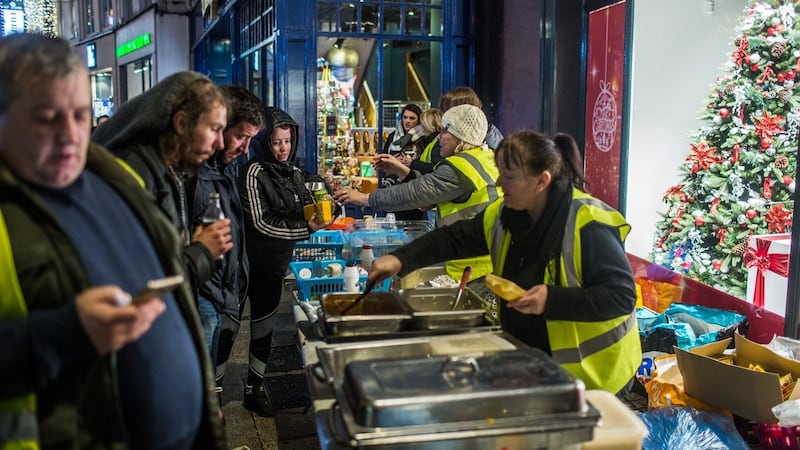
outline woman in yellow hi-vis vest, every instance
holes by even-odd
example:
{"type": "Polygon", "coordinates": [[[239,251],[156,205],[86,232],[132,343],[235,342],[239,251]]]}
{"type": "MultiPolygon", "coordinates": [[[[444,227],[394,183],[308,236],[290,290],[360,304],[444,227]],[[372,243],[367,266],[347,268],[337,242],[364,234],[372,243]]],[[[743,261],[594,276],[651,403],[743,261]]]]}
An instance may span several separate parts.
{"type": "MultiPolygon", "coordinates": [[[[442,127],[439,137],[444,158],[431,173],[417,176],[401,163],[393,168],[403,168],[404,182],[388,188],[379,189],[368,194],[349,189],[335,193],[336,201],[368,206],[377,211],[393,211],[437,205],[439,226],[451,224],[461,219],[473,217],[502,195],[502,190],[497,187],[495,181],[498,174],[494,159],[494,152],[483,144],[488,125],[485,115],[479,108],[471,105],[459,105],[448,110],[442,117],[442,127]]],[[[451,258],[445,263],[448,274],[456,280],[460,279],[464,270],[469,265],[472,269],[470,280],[475,280],[491,272],[491,262],[488,252],[465,259],[451,258]]],[[[384,168],[379,161],[375,167],[384,168]]]]}
{"type": "Polygon", "coordinates": [[[374,262],[369,278],[375,282],[396,274],[401,275],[444,259],[467,257],[490,251],[494,273],[518,284],[524,291],[521,297],[498,307],[503,329],[529,345],[545,350],[566,369],[585,382],[588,389],[603,389],[616,394],[626,390],[641,362],[641,351],[635,316],[635,284],[623,245],[630,228],[620,213],[582,191],[583,180],[580,159],[574,139],[563,134],[551,139],[532,131],[522,131],[504,139],[497,149],[496,160],[500,174],[496,184],[504,189],[504,199],[492,203],[478,216],[435,231],[374,262]]]}

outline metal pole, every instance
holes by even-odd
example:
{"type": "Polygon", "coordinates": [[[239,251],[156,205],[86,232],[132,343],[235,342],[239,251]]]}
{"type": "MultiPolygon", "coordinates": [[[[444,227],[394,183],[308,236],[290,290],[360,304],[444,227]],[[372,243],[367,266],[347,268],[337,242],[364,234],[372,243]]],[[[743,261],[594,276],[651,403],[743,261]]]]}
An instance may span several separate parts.
{"type": "MultiPolygon", "coordinates": [[[[793,195],[793,212],[790,254],[790,265],[786,303],[784,331],[784,336],[796,339],[800,338],[800,327],[798,314],[800,311],[800,250],[800,232],[794,232],[800,221],[800,214],[798,206],[800,203],[800,192],[797,191],[800,186],[796,186],[793,195]]],[[[796,167],[795,178],[795,184],[800,178],[800,164],[796,167]]],[[[796,158],[800,162],[800,139],[798,139],[798,150],[796,158]]]]}

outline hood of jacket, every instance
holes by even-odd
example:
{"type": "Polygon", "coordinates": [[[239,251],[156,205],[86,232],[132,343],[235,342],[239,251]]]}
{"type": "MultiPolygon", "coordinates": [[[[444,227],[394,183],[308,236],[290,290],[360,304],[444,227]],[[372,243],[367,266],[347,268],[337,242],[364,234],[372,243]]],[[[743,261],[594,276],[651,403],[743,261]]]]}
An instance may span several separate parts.
{"type": "Polygon", "coordinates": [[[171,75],[159,82],[150,89],[126,102],[114,115],[97,127],[92,136],[92,140],[103,145],[113,152],[140,143],[152,144],[157,142],[158,136],[169,127],[172,114],[184,92],[187,86],[197,79],[207,78],[203,74],[192,71],[182,71],[171,75]]]}
{"type": "Polygon", "coordinates": [[[265,107],[265,127],[251,140],[250,147],[253,157],[265,162],[274,163],[283,163],[278,161],[271,149],[271,136],[272,132],[275,128],[287,125],[292,128],[292,141],[290,153],[286,163],[290,164],[294,163],[297,154],[299,126],[288,113],[276,107],[265,107]]]}

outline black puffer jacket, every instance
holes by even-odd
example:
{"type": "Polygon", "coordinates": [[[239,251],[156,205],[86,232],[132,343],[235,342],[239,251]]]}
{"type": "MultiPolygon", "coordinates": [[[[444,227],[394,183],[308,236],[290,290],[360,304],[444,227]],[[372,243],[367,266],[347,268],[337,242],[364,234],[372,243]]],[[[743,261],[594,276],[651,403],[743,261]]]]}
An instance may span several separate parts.
{"type": "Polygon", "coordinates": [[[296,241],[308,239],[311,232],[303,213],[303,206],[314,202],[313,195],[305,186],[305,181],[320,181],[319,177],[309,176],[293,164],[297,151],[298,134],[299,126],[288,114],[278,108],[266,107],[266,126],[252,140],[250,146],[253,157],[243,168],[239,176],[239,191],[241,199],[247,242],[247,249],[250,259],[282,255],[292,252],[296,241]],[[273,129],[285,125],[292,127],[292,147],[288,160],[284,162],[278,161],[271,149],[270,137],[273,129]]]}

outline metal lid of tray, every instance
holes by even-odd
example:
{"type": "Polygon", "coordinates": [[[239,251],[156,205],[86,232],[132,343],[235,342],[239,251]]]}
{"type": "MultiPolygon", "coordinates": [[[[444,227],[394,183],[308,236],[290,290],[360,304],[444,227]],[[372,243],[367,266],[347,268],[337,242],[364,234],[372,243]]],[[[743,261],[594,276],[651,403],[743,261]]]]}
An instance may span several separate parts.
{"type": "Polygon", "coordinates": [[[527,348],[490,353],[479,356],[436,356],[395,360],[356,361],[346,366],[342,388],[337,393],[337,399],[352,413],[355,424],[366,427],[402,427],[470,421],[500,420],[568,413],[585,413],[587,409],[583,383],[571,375],[542,351],[534,348],[527,348]]]}

